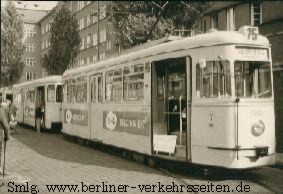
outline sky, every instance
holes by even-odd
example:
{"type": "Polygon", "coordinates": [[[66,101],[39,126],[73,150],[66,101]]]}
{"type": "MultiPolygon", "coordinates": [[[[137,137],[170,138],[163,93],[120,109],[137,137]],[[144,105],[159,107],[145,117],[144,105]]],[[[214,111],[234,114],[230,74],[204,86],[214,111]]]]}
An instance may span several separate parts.
{"type": "MultiPolygon", "coordinates": [[[[37,10],[50,10],[57,5],[57,1],[13,1],[16,7],[19,8],[23,8],[37,10]]],[[[1,7],[5,6],[7,0],[1,0],[1,7]]]]}

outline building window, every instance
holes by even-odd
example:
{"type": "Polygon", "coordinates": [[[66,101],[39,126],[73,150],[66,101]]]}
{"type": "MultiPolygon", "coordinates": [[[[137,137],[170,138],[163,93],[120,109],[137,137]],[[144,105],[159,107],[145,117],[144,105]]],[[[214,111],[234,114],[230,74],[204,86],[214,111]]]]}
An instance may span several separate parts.
{"type": "Polygon", "coordinates": [[[87,57],[87,64],[91,63],[90,62],[90,57],[87,57]]]}
{"type": "Polygon", "coordinates": [[[44,26],[42,26],[41,29],[41,33],[44,34],[45,32],[44,26]]]}
{"type": "Polygon", "coordinates": [[[236,29],[235,26],[235,15],[234,8],[229,8],[227,11],[227,30],[230,31],[234,31],[236,29]]]}
{"type": "Polygon", "coordinates": [[[201,21],[201,30],[202,32],[206,32],[206,20],[202,20],[204,21],[201,21]]]}
{"type": "Polygon", "coordinates": [[[262,23],[262,10],[261,3],[259,2],[253,2],[251,5],[251,24],[252,26],[256,26],[262,23]]]}
{"type": "Polygon", "coordinates": [[[96,23],[98,19],[98,16],[97,11],[93,10],[95,11],[92,11],[92,15],[93,23],[96,23]]]}
{"type": "Polygon", "coordinates": [[[94,55],[93,58],[93,62],[96,62],[97,60],[97,55],[94,55]]]}
{"type": "Polygon", "coordinates": [[[105,52],[104,52],[100,53],[99,57],[100,55],[100,60],[104,59],[105,57],[105,52]]]}
{"type": "Polygon", "coordinates": [[[106,49],[109,50],[111,49],[111,41],[107,41],[106,45],[106,49]]]}
{"type": "Polygon", "coordinates": [[[84,8],[84,1],[78,1],[78,10],[80,10],[84,8]]]}
{"type": "Polygon", "coordinates": [[[217,14],[213,14],[211,17],[211,27],[217,29],[218,27],[218,14],[216,13],[217,14]]]}
{"type": "Polygon", "coordinates": [[[84,38],[82,38],[81,45],[81,50],[84,50],[84,38]]]}
{"type": "Polygon", "coordinates": [[[45,50],[45,41],[42,41],[41,46],[42,51],[44,48],[45,50]]]}
{"type": "Polygon", "coordinates": [[[93,46],[96,46],[98,42],[97,39],[97,34],[95,32],[93,35],[93,46]]]}
{"type": "Polygon", "coordinates": [[[91,2],[92,1],[87,1],[87,5],[89,5],[91,2]]]}
{"type": "Polygon", "coordinates": [[[104,29],[100,31],[99,43],[105,42],[106,40],[106,30],[104,27],[104,29]]]}
{"type": "Polygon", "coordinates": [[[45,40],[46,44],[45,42],[46,46],[47,49],[49,47],[48,43],[49,45],[49,43],[48,39],[45,40]]]}
{"type": "Polygon", "coordinates": [[[36,48],[36,44],[26,44],[26,52],[35,52],[36,48]]]}
{"type": "Polygon", "coordinates": [[[36,58],[26,58],[26,66],[34,66],[36,63],[36,58]]]}
{"type": "Polygon", "coordinates": [[[48,76],[48,72],[44,71],[42,73],[42,77],[47,77],[48,76]]]}
{"type": "Polygon", "coordinates": [[[87,37],[87,48],[88,48],[92,46],[91,41],[92,38],[92,34],[88,34],[87,37]]]}
{"type": "Polygon", "coordinates": [[[26,30],[26,37],[35,37],[36,35],[36,30],[26,30]]]}
{"type": "Polygon", "coordinates": [[[26,72],[26,80],[32,80],[36,78],[36,73],[30,72],[26,72]]]}
{"type": "Polygon", "coordinates": [[[87,25],[85,26],[89,26],[91,24],[90,19],[90,15],[89,15],[86,17],[87,21],[87,25]]]}
{"type": "Polygon", "coordinates": [[[100,19],[104,19],[106,16],[106,5],[103,5],[105,6],[101,6],[99,9],[100,11],[99,15],[100,13],[99,17],[100,19]]]}

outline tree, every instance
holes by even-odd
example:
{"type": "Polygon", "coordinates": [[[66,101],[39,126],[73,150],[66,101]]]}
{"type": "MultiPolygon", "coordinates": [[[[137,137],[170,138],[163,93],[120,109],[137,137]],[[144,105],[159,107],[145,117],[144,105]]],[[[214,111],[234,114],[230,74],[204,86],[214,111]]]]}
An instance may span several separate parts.
{"type": "Polygon", "coordinates": [[[78,54],[80,49],[81,39],[79,33],[78,27],[78,22],[74,15],[70,11],[64,4],[58,7],[55,13],[51,27],[50,31],[51,33],[51,39],[50,44],[51,47],[47,54],[42,58],[42,62],[43,66],[47,71],[51,75],[62,75],[65,70],[71,65],[78,54]]]}
{"type": "Polygon", "coordinates": [[[23,72],[24,64],[21,59],[21,57],[24,52],[24,46],[22,42],[24,34],[23,22],[20,15],[17,12],[15,6],[12,1],[8,1],[4,9],[3,13],[1,13],[1,67],[0,71],[1,75],[0,87],[11,85],[17,82],[20,78],[23,72]]]}
{"type": "Polygon", "coordinates": [[[171,35],[176,30],[190,30],[198,19],[205,11],[209,5],[203,1],[155,1],[114,1],[109,8],[111,14],[109,18],[109,25],[112,26],[112,33],[117,36],[117,44],[125,48],[129,48],[146,42],[149,40],[154,40],[159,39],[167,35],[171,35]]]}

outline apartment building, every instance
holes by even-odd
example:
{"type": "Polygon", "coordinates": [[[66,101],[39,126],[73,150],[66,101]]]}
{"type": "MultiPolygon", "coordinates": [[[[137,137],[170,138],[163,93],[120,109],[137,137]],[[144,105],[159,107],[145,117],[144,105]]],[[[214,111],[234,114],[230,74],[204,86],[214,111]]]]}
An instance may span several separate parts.
{"type": "MultiPolygon", "coordinates": [[[[65,4],[75,16],[77,18],[79,25],[79,31],[81,39],[82,39],[80,52],[79,54],[71,65],[73,67],[77,67],[90,64],[103,59],[112,55],[118,52],[118,47],[114,45],[115,39],[111,34],[108,23],[107,18],[107,6],[112,2],[108,1],[66,1],[64,2],[59,2],[59,4],[65,4]]],[[[48,13],[45,17],[41,19],[38,23],[41,28],[41,57],[48,53],[47,52],[50,45],[50,29],[56,7],[48,13]]]]}
{"type": "Polygon", "coordinates": [[[207,14],[203,16],[193,30],[195,34],[204,33],[211,28],[214,28],[218,30],[238,30],[242,26],[246,25],[251,26],[258,26],[260,34],[267,36],[272,46],[273,79],[274,85],[274,99],[275,103],[276,127],[277,151],[283,151],[283,57],[282,53],[283,45],[283,1],[267,1],[251,0],[249,1],[229,1],[213,2],[207,14]]]}

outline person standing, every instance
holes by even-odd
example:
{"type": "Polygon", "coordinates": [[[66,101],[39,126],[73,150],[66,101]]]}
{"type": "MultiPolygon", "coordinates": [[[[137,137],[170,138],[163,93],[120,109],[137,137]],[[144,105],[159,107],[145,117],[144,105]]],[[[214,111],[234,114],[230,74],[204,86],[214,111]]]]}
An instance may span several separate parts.
{"type": "MultiPolygon", "coordinates": [[[[3,139],[6,143],[9,140],[10,126],[8,122],[7,114],[6,113],[3,107],[0,107],[0,160],[2,160],[2,151],[3,139]]],[[[2,169],[1,167],[0,169],[0,173],[3,174],[2,169]]]]}

